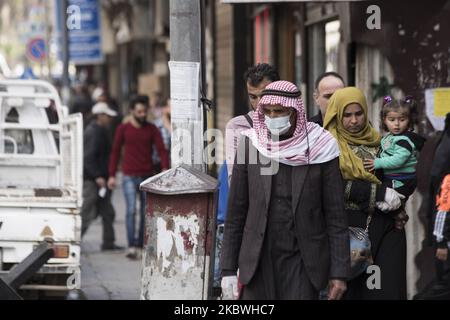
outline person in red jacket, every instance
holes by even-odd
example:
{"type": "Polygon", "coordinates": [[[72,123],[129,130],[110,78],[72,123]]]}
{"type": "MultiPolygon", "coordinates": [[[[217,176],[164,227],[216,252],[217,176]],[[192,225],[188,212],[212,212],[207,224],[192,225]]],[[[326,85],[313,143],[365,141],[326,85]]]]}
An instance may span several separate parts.
{"type": "Polygon", "coordinates": [[[109,173],[108,188],[113,189],[116,183],[116,175],[122,149],[123,149],[123,157],[121,166],[123,174],[123,188],[126,204],[126,223],[128,243],[129,248],[126,256],[131,259],[138,259],[143,246],[145,219],[145,207],[146,201],[144,192],[140,192],[140,220],[138,233],[136,234],[135,222],[136,208],[137,207],[136,198],[140,184],[152,175],[153,170],[152,151],[155,144],[161,160],[161,166],[163,171],[169,169],[169,158],[160,133],[157,127],[147,122],[147,118],[149,106],[147,97],[139,96],[131,100],[130,107],[130,121],[119,126],[116,132],[109,165],[109,173]]]}

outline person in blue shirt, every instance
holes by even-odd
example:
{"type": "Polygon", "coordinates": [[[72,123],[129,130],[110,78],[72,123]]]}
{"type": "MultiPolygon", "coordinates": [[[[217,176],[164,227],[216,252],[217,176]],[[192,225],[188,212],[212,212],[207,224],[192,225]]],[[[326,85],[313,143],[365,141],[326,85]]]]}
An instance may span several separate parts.
{"type": "Polygon", "coordinates": [[[223,238],[224,227],[224,223],[227,209],[228,193],[229,186],[228,181],[228,175],[227,164],[225,160],[219,171],[218,184],[218,190],[219,194],[218,198],[217,221],[216,244],[215,249],[214,272],[214,282],[213,287],[220,288],[221,275],[220,268],[220,258],[221,246],[223,238]]]}

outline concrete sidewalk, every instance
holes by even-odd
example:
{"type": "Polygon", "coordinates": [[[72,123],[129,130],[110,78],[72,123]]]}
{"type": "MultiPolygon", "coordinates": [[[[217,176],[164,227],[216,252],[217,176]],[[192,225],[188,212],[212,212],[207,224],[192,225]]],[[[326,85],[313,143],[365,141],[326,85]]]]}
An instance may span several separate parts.
{"type": "MultiPolygon", "coordinates": [[[[141,261],[132,261],[125,257],[125,251],[115,252],[104,252],[100,251],[102,232],[101,218],[98,218],[90,227],[82,241],[81,248],[82,252],[81,261],[81,289],[88,300],[138,300],[140,296],[141,266],[141,261]]],[[[113,204],[116,211],[115,231],[116,235],[116,244],[126,248],[127,244],[126,238],[125,215],[125,209],[124,198],[119,177],[117,189],[113,192],[113,204]]]]}

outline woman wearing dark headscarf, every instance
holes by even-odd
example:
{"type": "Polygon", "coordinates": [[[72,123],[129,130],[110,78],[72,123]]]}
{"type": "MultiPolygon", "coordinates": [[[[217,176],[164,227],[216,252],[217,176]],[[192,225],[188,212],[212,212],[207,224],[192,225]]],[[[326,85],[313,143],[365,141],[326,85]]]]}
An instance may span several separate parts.
{"type": "Polygon", "coordinates": [[[276,81],[266,87],[253,118],[254,128],[243,132],[244,139],[240,142],[233,170],[221,258],[223,293],[231,292],[237,297],[237,272],[239,268],[239,280],[244,286],[241,299],[318,299],[320,290],[329,285],[329,299],[340,299],[346,288],[345,282],[349,274],[350,261],[347,217],[344,210],[342,181],[338,163],[339,149],[335,139],[325,130],[313,123],[307,123],[300,92],[294,84],[286,81],[276,81]],[[269,170],[264,164],[270,163],[273,170],[269,170]]]}
{"type": "Polygon", "coordinates": [[[348,283],[348,290],[345,296],[346,299],[406,299],[406,239],[404,229],[399,230],[395,228],[395,219],[388,211],[393,211],[401,205],[401,196],[393,189],[384,187],[378,178],[370,172],[364,169],[363,159],[375,159],[380,145],[380,136],[371,125],[367,116],[367,104],[364,95],[359,89],[352,87],[336,90],[329,102],[323,126],[337,139],[340,149],[340,168],[344,179],[345,193],[344,191],[346,209],[350,226],[364,228],[369,224],[369,236],[372,246],[371,251],[374,262],[380,269],[381,288],[368,288],[367,283],[368,274],[363,273],[348,283]]]}

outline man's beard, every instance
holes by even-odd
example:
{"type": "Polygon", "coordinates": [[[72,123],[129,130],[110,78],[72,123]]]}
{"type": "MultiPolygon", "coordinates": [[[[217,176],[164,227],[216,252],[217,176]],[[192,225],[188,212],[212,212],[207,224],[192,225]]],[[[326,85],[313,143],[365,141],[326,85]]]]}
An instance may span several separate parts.
{"type": "Polygon", "coordinates": [[[135,116],[134,117],[135,121],[139,124],[141,125],[145,125],[147,121],[146,122],[146,118],[139,118],[135,116]]]}

